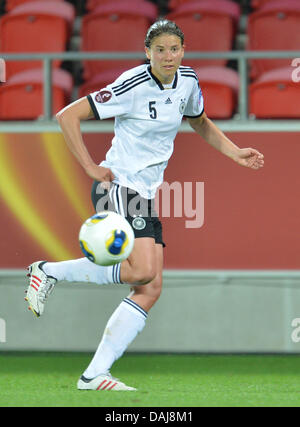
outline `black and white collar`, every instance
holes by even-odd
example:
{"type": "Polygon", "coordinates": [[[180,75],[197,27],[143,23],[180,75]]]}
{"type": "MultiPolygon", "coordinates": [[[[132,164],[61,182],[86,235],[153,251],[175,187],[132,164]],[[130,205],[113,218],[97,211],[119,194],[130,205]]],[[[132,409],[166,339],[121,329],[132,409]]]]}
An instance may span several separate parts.
{"type": "MultiPolygon", "coordinates": [[[[148,71],[153,80],[154,80],[161,90],[165,90],[164,86],[162,84],[158,78],[152,73],[151,69],[151,65],[150,64],[147,68],[148,71]]],[[[176,71],[173,81],[172,86],[171,85],[170,89],[175,89],[177,86],[178,76],[178,72],[176,71]]]]}

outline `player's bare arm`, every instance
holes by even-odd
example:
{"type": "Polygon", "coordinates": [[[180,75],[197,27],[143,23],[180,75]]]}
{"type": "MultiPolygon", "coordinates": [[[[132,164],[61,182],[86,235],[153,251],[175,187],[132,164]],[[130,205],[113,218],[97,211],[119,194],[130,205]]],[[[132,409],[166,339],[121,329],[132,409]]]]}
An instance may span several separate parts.
{"type": "Polygon", "coordinates": [[[258,151],[252,148],[240,148],[236,145],[228,138],[224,134],[207,116],[204,112],[200,117],[194,118],[188,118],[190,126],[208,143],[223,154],[235,161],[240,165],[256,170],[264,166],[264,156],[258,151]]]}
{"type": "Polygon", "coordinates": [[[57,113],[56,117],[61,128],[66,142],[70,150],[90,177],[98,181],[112,181],[114,177],[110,169],[99,166],[92,159],[84,143],[80,129],[80,121],[90,119],[94,117],[94,114],[87,99],[88,98],[82,98],[72,103],[57,113]]]}

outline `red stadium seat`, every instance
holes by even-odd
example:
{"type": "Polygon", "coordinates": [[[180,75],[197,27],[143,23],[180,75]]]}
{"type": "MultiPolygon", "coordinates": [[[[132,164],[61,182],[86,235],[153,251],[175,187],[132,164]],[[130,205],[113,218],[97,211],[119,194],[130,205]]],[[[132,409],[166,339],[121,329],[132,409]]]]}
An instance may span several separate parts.
{"type": "Polygon", "coordinates": [[[109,84],[114,82],[126,69],[127,71],[127,66],[126,68],[118,69],[120,68],[104,71],[96,75],[89,80],[87,82],[80,86],[79,91],[79,97],[87,96],[89,94],[105,87],[109,84]]]}
{"type": "MultiPolygon", "coordinates": [[[[132,51],[143,52],[144,46],[143,42],[149,25],[156,19],[157,13],[157,9],[152,3],[136,1],[125,2],[114,2],[105,4],[97,8],[92,12],[83,17],[82,28],[82,51],[124,51],[128,52],[132,51]]],[[[105,60],[101,61],[84,61],[84,78],[88,79],[102,71],[113,68],[121,68],[127,66],[127,68],[133,67],[142,63],[142,60],[105,60]]]]}
{"type": "MultiPolygon", "coordinates": [[[[5,7],[6,11],[9,11],[18,6],[24,3],[33,2],[31,1],[36,1],[43,2],[43,0],[6,0],[6,4],[5,7]]],[[[65,1],[63,0],[51,0],[54,1],[65,1]]]]}
{"type": "Polygon", "coordinates": [[[251,6],[253,9],[257,9],[260,8],[266,4],[269,3],[273,2],[275,0],[251,0],[251,6]]]}
{"type": "MultiPolygon", "coordinates": [[[[184,3],[174,11],[166,16],[169,19],[174,21],[183,31],[185,35],[186,52],[197,51],[207,52],[214,51],[230,51],[233,45],[236,29],[240,14],[240,10],[237,4],[227,0],[211,0],[207,1],[203,0],[184,3]]],[[[184,65],[189,65],[193,67],[211,65],[225,65],[227,61],[222,59],[212,60],[208,59],[203,61],[193,59],[184,61],[184,65]]]]}
{"type": "MultiPolygon", "coordinates": [[[[24,71],[14,75],[4,84],[0,88],[0,120],[19,120],[36,119],[43,115],[43,71],[38,69],[24,71]]],[[[54,69],[52,75],[52,83],[53,87],[52,94],[52,111],[53,115],[69,103],[73,83],[71,75],[64,70],[58,69],[54,69]]]]}
{"type": "Polygon", "coordinates": [[[250,85],[249,96],[249,113],[258,118],[272,118],[276,119],[283,118],[300,118],[300,88],[299,81],[300,75],[297,80],[293,81],[292,76],[295,70],[291,67],[285,67],[285,68],[269,71],[261,75],[255,82],[250,85]]]}
{"type": "Polygon", "coordinates": [[[224,67],[209,66],[196,69],[195,70],[198,76],[200,85],[204,98],[204,109],[209,118],[210,117],[216,119],[229,119],[234,114],[236,107],[239,88],[239,77],[237,71],[224,67]]]}
{"type": "Polygon", "coordinates": [[[109,2],[111,0],[87,0],[86,3],[86,9],[90,11],[92,11],[93,10],[99,6],[109,2]]]}
{"type": "MultiPolygon", "coordinates": [[[[87,0],[86,5],[87,10],[91,11],[96,9],[96,8],[105,4],[108,3],[113,4],[111,3],[123,2],[124,4],[124,0],[87,0]]],[[[126,0],[126,3],[130,2],[141,3],[149,3],[150,0],[126,0]]]]}
{"type": "MultiPolygon", "coordinates": [[[[187,3],[203,1],[204,0],[169,0],[168,4],[168,8],[171,10],[174,10],[181,6],[183,4],[187,3]]],[[[90,0],[92,1],[94,0],[90,0]]]]}
{"type": "MultiPolygon", "coordinates": [[[[249,15],[248,28],[248,50],[299,50],[300,42],[300,2],[297,0],[278,0],[266,4],[257,11],[249,15]]],[[[256,78],[261,74],[267,71],[277,68],[281,68],[290,65],[291,59],[258,59],[250,61],[251,67],[251,77],[256,78]]]]}
{"type": "Polygon", "coordinates": [[[168,5],[169,9],[172,10],[176,9],[177,8],[182,4],[187,2],[188,1],[193,1],[191,0],[169,0],[168,5]]]}
{"type": "MultiPolygon", "coordinates": [[[[25,3],[15,8],[5,15],[0,20],[0,51],[7,53],[36,52],[60,52],[64,51],[70,35],[75,13],[75,9],[71,4],[62,2],[58,6],[57,2],[51,1],[38,2],[34,1],[29,3],[25,3]]],[[[14,74],[27,69],[36,68],[42,65],[41,61],[7,61],[7,76],[8,78],[14,74]]],[[[57,60],[52,62],[54,67],[58,67],[61,62],[57,60]]]]}

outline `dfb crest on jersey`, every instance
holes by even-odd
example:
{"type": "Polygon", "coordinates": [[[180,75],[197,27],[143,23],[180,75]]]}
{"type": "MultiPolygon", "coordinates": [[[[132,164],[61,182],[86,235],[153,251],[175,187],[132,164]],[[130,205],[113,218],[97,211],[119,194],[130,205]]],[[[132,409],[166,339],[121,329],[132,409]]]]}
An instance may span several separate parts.
{"type": "Polygon", "coordinates": [[[183,114],[185,109],[186,105],[185,99],[181,99],[181,101],[179,107],[179,111],[182,115],[183,114]]]}
{"type": "Polygon", "coordinates": [[[132,227],[137,230],[142,230],[146,227],[146,223],[145,219],[139,216],[137,218],[136,216],[132,222],[132,227]]]}

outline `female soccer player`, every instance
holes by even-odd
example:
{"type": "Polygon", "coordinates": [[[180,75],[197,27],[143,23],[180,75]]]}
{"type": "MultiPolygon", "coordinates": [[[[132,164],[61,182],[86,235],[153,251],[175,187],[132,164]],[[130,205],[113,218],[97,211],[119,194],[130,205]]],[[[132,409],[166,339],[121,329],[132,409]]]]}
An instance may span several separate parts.
{"type": "Polygon", "coordinates": [[[94,264],[86,258],[60,262],[35,262],[29,266],[30,283],[27,293],[30,308],[38,316],[43,313],[45,300],[52,290],[56,282],[62,280],[103,284],[124,283],[131,285],[131,293],[121,303],[109,319],[99,346],[91,362],[77,383],[78,389],[107,390],[136,390],[111,377],[109,372],[112,365],[123,353],[136,336],[144,327],[149,311],[160,296],[162,285],[163,251],[162,225],[154,211],[152,202],[157,188],[163,181],[163,174],[173,150],[173,142],[183,117],[187,117],[192,128],[211,145],[240,165],[256,170],[263,166],[263,155],[253,148],[239,148],[222,133],[205,114],[202,94],[196,74],[192,68],[180,66],[184,53],[184,35],[175,22],[160,19],[150,27],[145,38],[145,52],[150,63],[136,67],[125,72],[112,84],[69,105],[56,115],[68,146],[88,175],[94,179],[92,198],[96,209],[101,205],[104,195],[109,196],[110,208],[126,216],[136,234],[134,248],[128,259],[116,266],[102,267],[94,264]],[[101,119],[115,117],[115,135],[105,160],[99,165],[95,164],[88,152],[80,131],[80,121],[92,118],[101,119]],[[133,197],[138,197],[143,208],[137,212],[130,212],[129,205],[133,197]]]}

